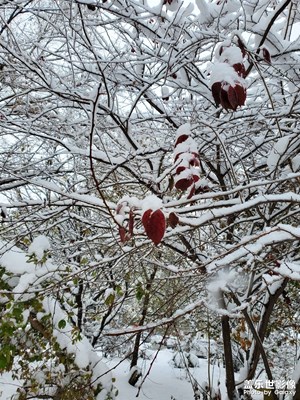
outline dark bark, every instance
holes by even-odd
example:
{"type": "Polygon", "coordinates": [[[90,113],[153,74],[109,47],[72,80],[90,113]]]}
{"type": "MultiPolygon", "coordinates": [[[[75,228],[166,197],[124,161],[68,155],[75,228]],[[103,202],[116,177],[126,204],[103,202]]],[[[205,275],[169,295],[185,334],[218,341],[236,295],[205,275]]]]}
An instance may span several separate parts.
{"type": "MultiPolygon", "coordinates": [[[[152,284],[156,274],[157,268],[155,267],[152,273],[148,279],[147,280],[147,284],[146,284],[144,300],[142,309],[142,313],[141,318],[139,322],[139,326],[142,326],[144,324],[147,314],[150,298],[150,296],[152,284]]],[[[139,349],[141,340],[142,332],[138,332],[135,339],[130,368],[134,368],[137,364],[139,356],[139,349]]],[[[141,375],[136,374],[136,370],[135,369],[129,380],[129,383],[133,386],[136,384],[140,376],[141,375]]]]}
{"type": "Polygon", "coordinates": [[[80,281],[78,287],[78,291],[75,297],[75,299],[77,306],[77,325],[80,332],[82,331],[83,310],[82,296],[83,292],[83,281],[80,281]]]}
{"type": "MultiPolygon", "coordinates": [[[[288,282],[288,278],[285,278],[281,286],[274,294],[270,295],[268,303],[265,306],[265,311],[261,319],[261,322],[258,331],[258,335],[261,343],[263,343],[267,330],[269,323],[270,318],[277,300],[280,296],[284,290],[288,282]]],[[[251,380],[254,378],[257,366],[261,353],[261,351],[258,343],[256,342],[253,354],[247,379],[251,380]]]]}
{"type": "Polygon", "coordinates": [[[232,400],[236,399],[234,372],[234,371],[231,342],[231,330],[228,316],[222,316],[221,320],[222,328],[223,343],[224,351],[225,364],[226,378],[226,384],[228,399],[232,400]]]}
{"type": "MultiPolygon", "coordinates": [[[[249,315],[246,309],[242,310],[246,321],[250,329],[255,340],[255,345],[259,352],[263,360],[264,365],[268,380],[273,381],[273,377],[267,357],[266,353],[261,340],[249,315]]],[[[265,395],[266,400],[270,398],[272,400],[278,400],[278,396],[275,394],[273,390],[272,390],[270,394],[270,397],[269,395],[265,395]]],[[[242,306],[240,302],[235,295],[232,295],[233,298],[235,302],[238,306],[242,306]]]]}

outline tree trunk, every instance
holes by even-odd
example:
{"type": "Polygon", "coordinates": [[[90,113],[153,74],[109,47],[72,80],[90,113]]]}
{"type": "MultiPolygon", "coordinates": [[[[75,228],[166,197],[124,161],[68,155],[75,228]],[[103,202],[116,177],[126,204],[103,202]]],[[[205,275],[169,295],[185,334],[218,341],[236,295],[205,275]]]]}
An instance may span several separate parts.
{"type": "Polygon", "coordinates": [[[222,316],[221,320],[222,328],[223,343],[224,351],[225,364],[226,378],[226,384],[228,399],[230,400],[234,400],[237,398],[235,388],[234,370],[232,354],[231,339],[230,332],[231,332],[229,320],[229,316],[222,316]]]}
{"type": "MultiPolygon", "coordinates": [[[[150,276],[147,280],[147,284],[146,286],[144,299],[141,318],[139,322],[139,326],[143,325],[146,318],[149,303],[150,299],[151,287],[156,274],[157,268],[156,266],[153,270],[152,274],[150,276]]],[[[135,339],[133,352],[132,353],[132,357],[130,367],[131,369],[137,366],[138,359],[139,355],[139,350],[141,338],[141,332],[138,332],[135,339]]],[[[141,375],[137,370],[134,370],[132,374],[129,379],[129,383],[134,387],[138,380],[141,375]]]]}

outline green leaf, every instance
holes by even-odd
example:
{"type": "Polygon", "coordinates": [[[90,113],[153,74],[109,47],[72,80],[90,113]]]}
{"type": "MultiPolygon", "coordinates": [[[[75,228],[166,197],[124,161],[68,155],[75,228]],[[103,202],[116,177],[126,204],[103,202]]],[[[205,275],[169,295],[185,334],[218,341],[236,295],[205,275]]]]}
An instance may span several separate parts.
{"type": "Polygon", "coordinates": [[[17,307],[15,307],[12,312],[13,315],[19,323],[21,321],[23,320],[23,307],[19,306],[17,307]]]}
{"type": "Polygon", "coordinates": [[[64,329],[66,326],[66,321],[64,320],[60,320],[58,323],[58,328],[60,329],[64,329]]]}
{"type": "Polygon", "coordinates": [[[120,285],[117,285],[115,289],[115,290],[118,295],[118,296],[122,296],[123,294],[123,293],[122,289],[120,285]]]}
{"type": "Polygon", "coordinates": [[[142,283],[138,283],[137,287],[136,288],[136,296],[137,300],[141,300],[145,293],[145,292],[141,284],[142,283]]]}
{"type": "Polygon", "coordinates": [[[5,355],[0,353],[0,371],[3,370],[5,370],[9,363],[9,361],[5,355]]]}
{"type": "Polygon", "coordinates": [[[111,306],[113,303],[115,299],[115,295],[114,293],[110,293],[108,297],[105,300],[105,304],[109,306],[111,306]]]}

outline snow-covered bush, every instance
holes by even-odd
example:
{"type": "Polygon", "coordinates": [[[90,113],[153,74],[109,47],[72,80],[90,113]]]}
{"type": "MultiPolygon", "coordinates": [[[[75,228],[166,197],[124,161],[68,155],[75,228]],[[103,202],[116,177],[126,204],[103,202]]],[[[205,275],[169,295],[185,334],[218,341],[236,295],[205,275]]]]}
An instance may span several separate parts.
{"type": "MultiPolygon", "coordinates": [[[[155,344],[159,350],[169,335],[177,337],[183,351],[194,353],[191,342],[198,331],[222,344],[216,352],[226,368],[227,398],[237,398],[236,383],[241,391],[245,379],[255,379],[261,365],[271,381],[273,372],[279,375],[288,369],[300,384],[297,362],[298,336],[299,244],[300,161],[299,154],[299,2],[290,0],[254,1],[219,0],[183,1],[83,0],[77,1],[13,0],[0,3],[0,135],[1,279],[0,286],[1,345],[0,370],[13,368],[15,358],[26,356],[26,344],[37,346],[38,360],[27,357],[18,372],[21,377],[39,363],[53,362],[58,369],[63,354],[69,369],[92,379],[96,361],[94,349],[131,358],[132,367],[136,366],[145,335],[160,334],[163,340],[155,344]],[[271,366],[272,346],[280,347],[274,338],[283,336],[284,329],[294,339],[289,341],[290,364],[271,366]],[[80,365],[73,350],[82,346],[88,350],[80,365]],[[238,353],[243,364],[238,378],[234,373],[234,358],[238,353]]],[[[200,342],[198,353],[205,354],[200,342]]]]}

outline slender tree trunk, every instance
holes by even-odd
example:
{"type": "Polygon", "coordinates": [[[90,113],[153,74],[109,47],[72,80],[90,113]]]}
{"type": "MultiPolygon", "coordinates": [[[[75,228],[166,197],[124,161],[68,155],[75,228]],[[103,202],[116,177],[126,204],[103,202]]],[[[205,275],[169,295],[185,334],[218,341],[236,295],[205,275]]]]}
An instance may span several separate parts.
{"type": "Polygon", "coordinates": [[[221,320],[222,328],[223,343],[224,351],[225,364],[226,378],[226,384],[228,399],[230,400],[234,400],[237,398],[235,388],[234,370],[232,353],[231,340],[231,330],[228,316],[222,316],[221,320]]]}
{"type": "MultiPolygon", "coordinates": [[[[261,321],[258,331],[258,335],[262,343],[264,341],[269,323],[270,318],[274,309],[276,302],[284,290],[288,282],[288,278],[285,278],[281,286],[274,294],[270,295],[268,302],[265,306],[265,310],[263,315],[261,321]]],[[[250,362],[250,367],[247,379],[251,380],[254,378],[257,366],[261,353],[259,346],[256,342],[255,347],[253,353],[252,359],[250,362]]]]}
{"type": "MultiPolygon", "coordinates": [[[[150,276],[147,280],[146,288],[142,310],[142,314],[141,318],[139,322],[139,326],[142,326],[144,324],[147,314],[150,298],[152,284],[156,274],[157,268],[156,266],[153,270],[152,274],[150,276]]],[[[141,339],[142,332],[138,332],[135,339],[131,362],[130,367],[131,369],[137,366],[139,355],[139,350],[141,339]]],[[[131,375],[129,379],[129,383],[133,386],[136,384],[140,376],[140,375],[135,369],[131,375]]]]}

